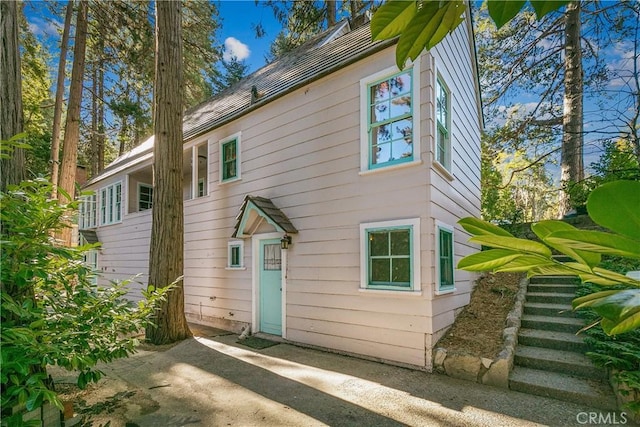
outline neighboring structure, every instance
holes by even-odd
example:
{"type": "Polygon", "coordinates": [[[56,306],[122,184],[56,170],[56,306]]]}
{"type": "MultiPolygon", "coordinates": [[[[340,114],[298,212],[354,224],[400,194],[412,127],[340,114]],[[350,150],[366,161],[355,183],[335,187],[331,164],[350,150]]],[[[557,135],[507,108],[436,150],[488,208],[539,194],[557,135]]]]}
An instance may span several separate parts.
{"type": "MultiPolygon", "coordinates": [[[[459,218],[480,215],[480,135],[482,118],[469,13],[466,21],[440,44],[400,72],[395,65],[395,45],[391,42],[372,42],[368,24],[354,29],[345,21],[283,58],[268,65],[216,97],[186,112],[184,124],[185,310],[189,321],[240,332],[247,325],[254,332],[273,334],[295,342],[431,369],[431,349],[462,307],[468,304],[475,276],[454,268],[458,259],[478,249],[467,243],[468,235],[455,224],[459,218]]],[[[144,287],[148,263],[153,196],[152,139],[117,159],[87,185],[97,193],[85,201],[79,225],[90,239],[97,237],[103,245],[95,262],[106,280],[125,279],[142,272],[136,283],[144,287]]]]}

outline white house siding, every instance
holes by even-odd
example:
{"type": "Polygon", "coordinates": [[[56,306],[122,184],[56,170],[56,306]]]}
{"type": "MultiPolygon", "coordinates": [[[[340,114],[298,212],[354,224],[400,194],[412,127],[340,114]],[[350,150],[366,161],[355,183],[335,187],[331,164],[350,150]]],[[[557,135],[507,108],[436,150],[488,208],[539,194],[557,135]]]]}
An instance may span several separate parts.
{"type": "MultiPolygon", "coordinates": [[[[123,204],[123,218],[122,222],[99,227],[97,233],[102,246],[98,256],[98,266],[102,276],[99,283],[104,284],[112,280],[131,280],[128,286],[129,290],[128,298],[135,301],[142,299],[141,290],[145,288],[148,280],[148,272],[151,219],[151,211],[149,210],[137,213],[127,214],[127,198],[128,186],[132,185],[124,175],[119,175],[108,180],[97,184],[89,189],[96,191],[99,197],[100,188],[122,180],[123,204]]],[[[136,186],[133,191],[138,191],[136,186]]]]}
{"type": "MultiPolygon", "coordinates": [[[[446,39],[441,48],[422,55],[420,75],[420,117],[421,153],[415,153],[421,164],[360,175],[360,80],[394,65],[395,48],[389,48],[297,90],[226,125],[188,142],[185,147],[209,143],[208,196],[185,201],[185,309],[188,320],[238,331],[252,322],[252,239],[247,237],[244,244],[244,269],[227,270],[227,249],[241,205],[246,195],[267,197],[286,214],[298,231],[287,254],[286,287],[286,338],[293,341],[425,368],[431,367],[431,350],[439,332],[451,324],[456,310],[468,302],[473,276],[456,270],[456,293],[435,297],[435,219],[453,225],[462,216],[479,214],[479,124],[466,28],[462,28],[446,39]],[[360,223],[420,218],[421,295],[408,295],[403,292],[378,294],[360,290],[360,223]],[[433,169],[433,63],[447,67],[453,99],[453,181],[449,182],[433,169]],[[241,181],[219,184],[219,140],[240,132],[241,181]],[[441,52],[453,49],[452,60],[441,52]]],[[[123,224],[99,228],[99,236],[104,245],[100,265],[119,265],[113,273],[123,275],[147,271],[150,213],[144,212],[125,216],[123,224]]],[[[462,231],[456,228],[455,247],[457,259],[471,250],[462,231]]]]}
{"type": "MultiPolygon", "coordinates": [[[[451,141],[452,149],[451,172],[449,176],[432,163],[430,170],[428,197],[432,202],[431,218],[455,227],[454,234],[454,251],[456,264],[463,257],[477,251],[479,247],[468,243],[469,235],[455,223],[461,218],[469,216],[480,217],[480,138],[481,124],[476,84],[475,60],[471,55],[470,29],[468,25],[463,24],[431,51],[434,67],[444,79],[451,92],[451,141]]],[[[434,311],[431,326],[432,340],[437,341],[454,321],[455,315],[468,303],[476,275],[456,269],[455,274],[455,293],[433,296],[434,311]]],[[[435,159],[435,141],[432,130],[429,135],[430,160],[435,159]]],[[[436,257],[435,247],[431,246],[430,265],[434,268],[436,257]]],[[[429,225],[430,239],[435,239],[435,224],[429,225]]],[[[431,77],[431,84],[435,85],[436,74],[431,77]]],[[[435,130],[435,122],[430,122],[429,127],[435,130]]],[[[435,277],[434,269],[431,277],[435,277]]]]}

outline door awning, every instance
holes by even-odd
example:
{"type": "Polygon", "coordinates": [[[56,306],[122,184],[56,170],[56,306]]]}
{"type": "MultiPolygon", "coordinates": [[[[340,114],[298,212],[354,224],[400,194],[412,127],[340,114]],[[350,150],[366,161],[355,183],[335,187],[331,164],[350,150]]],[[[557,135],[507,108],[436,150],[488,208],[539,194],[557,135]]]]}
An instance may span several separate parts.
{"type": "Polygon", "coordinates": [[[95,230],[91,230],[83,229],[78,231],[80,232],[80,233],[84,238],[88,244],[92,244],[97,243],[99,242],[97,234],[95,230]]]}
{"type": "Polygon", "coordinates": [[[263,226],[265,222],[273,227],[279,232],[290,234],[295,234],[298,232],[289,219],[281,210],[276,207],[270,199],[262,197],[252,196],[246,196],[236,219],[236,223],[232,237],[237,238],[248,237],[252,235],[263,226]]]}

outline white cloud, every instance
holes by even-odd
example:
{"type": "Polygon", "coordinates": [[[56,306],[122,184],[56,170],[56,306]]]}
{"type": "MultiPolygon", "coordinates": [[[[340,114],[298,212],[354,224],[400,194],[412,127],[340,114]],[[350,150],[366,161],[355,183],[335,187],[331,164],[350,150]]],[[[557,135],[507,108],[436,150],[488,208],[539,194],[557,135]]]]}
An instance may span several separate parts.
{"type": "Polygon", "coordinates": [[[251,52],[248,46],[240,41],[233,37],[227,37],[224,42],[225,47],[223,57],[224,61],[230,61],[234,56],[237,60],[241,61],[249,57],[251,52]]]}
{"type": "Polygon", "coordinates": [[[58,37],[58,29],[62,29],[62,25],[60,22],[53,20],[45,20],[41,18],[37,17],[30,17],[28,20],[28,24],[29,28],[34,35],[41,37],[58,37]]]}

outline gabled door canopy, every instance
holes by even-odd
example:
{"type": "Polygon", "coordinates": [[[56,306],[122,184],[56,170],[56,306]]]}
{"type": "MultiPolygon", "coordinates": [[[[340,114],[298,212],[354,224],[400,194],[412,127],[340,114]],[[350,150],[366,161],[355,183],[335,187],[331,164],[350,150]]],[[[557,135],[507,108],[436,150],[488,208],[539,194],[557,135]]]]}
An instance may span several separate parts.
{"type": "Polygon", "coordinates": [[[295,234],[298,232],[289,219],[281,210],[276,207],[270,199],[256,196],[246,196],[237,217],[233,235],[232,238],[244,238],[253,235],[265,221],[278,231],[287,234],[295,234]]]}

